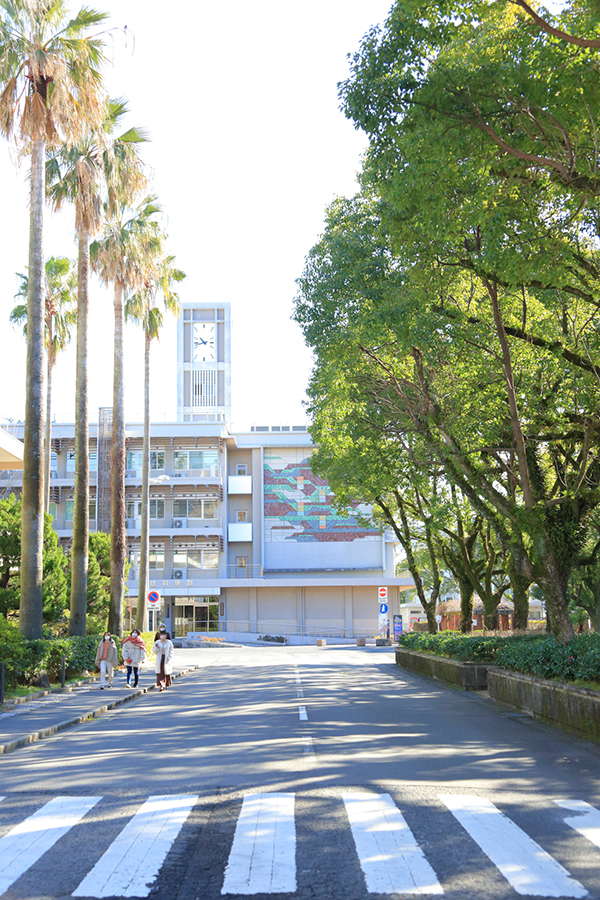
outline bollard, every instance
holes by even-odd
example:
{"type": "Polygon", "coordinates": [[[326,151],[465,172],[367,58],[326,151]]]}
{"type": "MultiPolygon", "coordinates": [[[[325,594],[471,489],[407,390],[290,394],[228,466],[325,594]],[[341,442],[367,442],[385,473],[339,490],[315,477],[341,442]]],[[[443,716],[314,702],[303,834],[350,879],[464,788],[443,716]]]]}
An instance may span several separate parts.
{"type": "Polygon", "coordinates": [[[66,659],[63,654],[61,662],[61,686],[64,690],[66,683],[66,659]]]}
{"type": "Polygon", "coordinates": [[[0,705],[4,704],[5,686],[5,664],[3,661],[0,665],[0,705]]]}

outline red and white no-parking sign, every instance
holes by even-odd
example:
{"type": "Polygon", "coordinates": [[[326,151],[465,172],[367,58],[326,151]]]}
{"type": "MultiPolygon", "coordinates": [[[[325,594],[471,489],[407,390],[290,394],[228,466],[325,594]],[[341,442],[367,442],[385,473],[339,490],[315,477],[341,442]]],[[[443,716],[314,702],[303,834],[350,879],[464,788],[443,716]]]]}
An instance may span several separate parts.
{"type": "Polygon", "coordinates": [[[386,587],[379,587],[378,590],[378,596],[381,601],[383,601],[387,600],[388,592],[388,588],[386,587]]]}

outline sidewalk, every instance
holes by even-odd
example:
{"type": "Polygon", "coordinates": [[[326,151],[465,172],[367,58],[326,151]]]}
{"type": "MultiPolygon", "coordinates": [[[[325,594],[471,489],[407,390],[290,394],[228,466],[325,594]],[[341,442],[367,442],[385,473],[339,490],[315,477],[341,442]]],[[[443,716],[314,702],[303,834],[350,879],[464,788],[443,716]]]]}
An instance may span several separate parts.
{"type": "MultiPolygon", "coordinates": [[[[70,687],[30,699],[6,700],[0,711],[0,754],[4,754],[94,718],[108,710],[115,708],[157,688],[153,663],[140,672],[138,689],[126,688],[126,676],[124,672],[116,672],[111,689],[100,690],[99,680],[70,687]]],[[[179,650],[174,661],[173,680],[177,679],[209,663],[197,659],[197,654],[179,650]]],[[[210,662],[216,661],[216,657],[211,654],[210,662]]]]}

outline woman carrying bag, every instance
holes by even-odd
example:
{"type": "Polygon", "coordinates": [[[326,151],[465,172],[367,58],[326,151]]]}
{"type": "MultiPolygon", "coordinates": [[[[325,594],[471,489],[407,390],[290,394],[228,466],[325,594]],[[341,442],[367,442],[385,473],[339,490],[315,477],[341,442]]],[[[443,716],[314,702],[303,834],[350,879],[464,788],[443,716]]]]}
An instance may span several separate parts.
{"type": "Polygon", "coordinates": [[[108,681],[106,685],[108,688],[112,687],[113,675],[113,670],[118,664],[118,652],[116,644],[114,640],[109,632],[105,632],[104,636],[98,646],[95,659],[95,664],[100,670],[100,689],[104,689],[107,677],[108,681]]]}
{"type": "Polygon", "coordinates": [[[134,629],[129,636],[124,641],[122,647],[123,659],[127,667],[127,687],[138,688],[139,668],[145,662],[146,656],[145,644],[138,630],[134,629]],[[133,675],[133,685],[131,682],[133,675]]]}
{"type": "Polygon", "coordinates": [[[172,661],[174,645],[164,631],[156,642],[153,647],[156,659],[155,662],[155,670],[157,678],[157,685],[161,691],[171,686],[172,682],[172,661]]]}

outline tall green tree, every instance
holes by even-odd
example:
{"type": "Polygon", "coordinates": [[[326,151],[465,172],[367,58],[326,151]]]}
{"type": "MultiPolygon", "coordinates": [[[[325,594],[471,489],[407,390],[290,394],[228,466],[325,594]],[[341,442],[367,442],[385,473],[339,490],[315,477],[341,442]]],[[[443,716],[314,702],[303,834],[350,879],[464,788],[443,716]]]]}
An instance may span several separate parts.
{"type": "MultiPolygon", "coordinates": [[[[164,250],[160,248],[158,258],[152,267],[153,271],[143,285],[141,289],[131,296],[126,306],[126,317],[141,322],[144,334],[144,423],[142,461],[142,497],[140,562],[138,584],[138,598],[136,614],[136,627],[142,631],[147,631],[146,597],[148,586],[149,532],[150,524],[150,353],[152,340],[159,338],[164,319],[163,310],[177,316],[180,308],[178,294],[173,290],[174,285],[183,281],[186,275],[174,266],[175,256],[164,255],[164,250]],[[157,305],[157,297],[162,299],[162,307],[157,305]]],[[[156,244],[153,249],[159,249],[156,244]]]]}
{"type": "Polygon", "coordinates": [[[157,216],[161,212],[154,197],[148,197],[134,209],[119,203],[113,211],[108,210],[102,237],[91,245],[92,265],[106,285],[112,285],[114,292],[114,344],[113,411],[111,454],[111,599],[108,627],[112,633],[123,635],[123,606],[127,552],[125,491],[125,426],[123,365],[124,361],[123,333],[124,327],[124,305],[129,293],[139,290],[154,274],[162,242],[162,232],[157,216]]]}
{"type": "MultiPolygon", "coordinates": [[[[22,535],[22,499],[12,495],[0,502],[0,614],[6,618],[15,614],[19,607],[19,597],[23,580],[22,535]]],[[[63,615],[67,602],[67,576],[68,564],[57,535],[52,526],[52,517],[44,513],[43,568],[43,620],[48,623],[57,621],[63,615]]]]}
{"type": "Polygon", "coordinates": [[[47,162],[48,194],[55,208],[60,209],[67,201],[75,206],[75,224],[78,237],[77,350],[75,426],[75,467],[71,594],[70,634],[82,635],[86,633],[89,515],[89,454],[88,369],[90,242],[101,226],[104,212],[103,196],[110,210],[121,200],[133,197],[146,187],[146,181],[137,146],[147,138],[139,128],[131,128],[117,135],[117,130],[128,111],[124,100],[108,100],[101,128],[89,130],[83,139],[74,144],[62,144],[47,162]]]}
{"type": "MultiPolygon", "coordinates": [[[[46,407],[45,417],[44,470],[45,511],[48,512],[50,497],[50,473],[52,418],[52,377],[59,353],[67,347],[71,339],[71,330],[77,319],[76,299],[77,281],[73,263],[70,259],[63,257],[50,257],[45,264],[45,326],[47,361],[46,407]]],[[[26,335],[27,308],[26,304],[18,304],[10,313],[10,322],[22,324],[26,335]]],[[[21,283],[16,297],[27,298],[29,287],[29,275],[18,273],[21,283]]]]}
{"type": "Polygon", "coordinates": [[[7,139],[15,136],[30,156],[30,224],[27,313],[27,360],[22,519],[22,549],[24,562],[21,595],[20,629],[26,638],[42,637],[42,578],[44,482],[43,471],[44,427],[44,286],[43,217],[45,193],[45,150],[60,139],[74,143],[93,123],[101,121],[104,107],[104,95],[99,68],[103,60],[103,43],[98,35],[90,33],[105,21],[106,15],[83,7],[72,19],[63,0],[0,0],[0,130],[7,139]]]}

